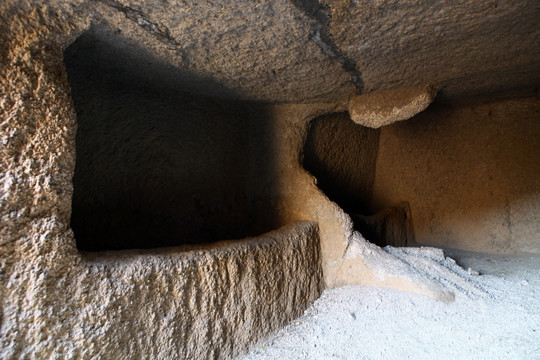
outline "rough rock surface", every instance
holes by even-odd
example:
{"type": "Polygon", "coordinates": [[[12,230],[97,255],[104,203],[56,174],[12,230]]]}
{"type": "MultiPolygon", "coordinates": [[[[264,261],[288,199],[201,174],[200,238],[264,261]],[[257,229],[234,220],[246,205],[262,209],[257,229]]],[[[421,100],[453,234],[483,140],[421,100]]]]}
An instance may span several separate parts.
{"type": "Polygon", "coordinates": [[[264,131],[254,135],[252,130],[264,126],[269,115],[264,105],[243,101],[224,100],[190,94],[151,79],[134,68],[145,64],[125,63],[122,52],[85,32],[65,50],[64,58],[77,118],[76,152],[77,158],[73,180],[74,189],[71,222],[79,250],[104,250],[157,247],[240,238],[258,235],[286,224],[276,219],[258,217],[254,207],[266,204],[251,191],[249,183],[257,183],[264,167],[273,167],[273,161],[250,161],[250,144],[269,141],[264,131]]]}
{"type": "Polygon", "coordinates": [[[65,256],[59,248],[55,264],[42,264],[43,257],[29,257],[25,263],[20,262],[10,271],[3,294],[0,356],[5,359],[14,358],[131,358],[146,359],[187,358],[202,359],[229,358],[244,351],[246,347],[300,315],[307,306],[318,297],[323,288],[318,248],[318,233],[316,224],[306,222],[295,224],[257,238],[202,247],[171,248],[154,250],[82,254],[78,256],[65,256]]]}
{"type": "Polygon", "coordinates": [[[381,129],[373,202],[374,212],[394,205],[396,200],[406,200],[410,203],[417,243],[422,245],[490,252],[510,253],[515,252],[539,252],[540,214],[540,174],[540,101],[538,97],[533,97],[471,105],[447,106],[434,106],[408,121],[397,123],[381,129]]]}
{"type": "Polygon", "coordinates": [[[317,178],[317,185],[329,198],[349,213],[369,214],[369,208],[375,176],[375,170],[378,147],[379,131],[367,128],[354,123],[347,112],[322,115],[312,120],[309,124],[309,128],[302,155],[302,161],[303,167],[317,178]]]}
{"type": "Polygon", "coordinates": [[[479,2],[462,0],[458,1],[438,0],[419,1],[413,0],[357,0],[328,0],[332,20],[329,26],[337,46],[355,61],[364,81],[365,93],[430,84],[439,89],[441,100],[455,101],[477,95],[493,95],[503,93],[507,96],[526,88],[534,89],[540,82],[540,24],[537,20],[540,16],[540,9],[535,1],[504,2],[493,0],[479,2]]]}
{"type": "MultiPolygon", "coordinates": [[[[507,3],[429,1],[333,2],[258,2],[236,1],[191,3],[178,1],[152,2],[122,0],[66,1],[5,0],[0,2],[0,297],[1,305],[0,354],[2,358],[90,358],[203,356],[224,357],[243,351],[239,347],[293,317],[319,294],[321,287],[319,261],[316,251],[320,237],[320,261],[327,288],[354,281],[379,286],[385,281],[374,275],[381,263],[369,263],[370,257],[344,257],[354,236],[351,218],[317,188],[316,179],[301,168],[300,158],[310,120],[327,113],[346,110],[347,99],[357,91],[374,92],[429,83],[441,88],[446,99],[503,91],[528,90],[539,83],[538,8],[534,0],[507,3]],[[77,250],[70,226],[77,121],[63,60],[64,50],[84,33],[101,41],[122,54],[118,59],[163,86],[207,96],[273,102],[306,103],[268,105],[257,126],[249,129],[251,140],[264,135],[268,141],[251,141],[247,162],[268,162],[257,179],[247,179],[258,215],[288,223],[303,219],[318,222],[318,238],[314,225],[305,223],[248,243],[240,243],[182,260],[182,256],[152,251],[127,257],[114,255],[88,260],[77,250]],[[242,255],[257,265],[255,272],[238,273],[242,255]],[[201,286],[215,290],[218,283],[227,288],[220,295],[201,293],[201,286]],[[229,332],[228,322],[250,327],[229,332]],[[354,273],[341,271],[353,261],[354,273]],[[208,329],[228,329],[221,334],[208,329]],[[204,277],[208,270],[216,276],[204,277]],[[238,347],[231,342],[238,336],[238,347]]],[[[404,280],[398,277],[393,284],[397,287],[404,280]]]]}
{"type": "MultiPolygon", "coordinates": [[[[540,11],[535,1],[503,2],[492,0],[484,2],[433,0],[427,2],[387,0],[371,1],[329,0],[325,2],[315,1],[283,0],[268,2],[231,1],[190,3],[181,1],[151,2],[134,0],[54,1],[9,0],[2,2],[2,22],[9,27],[17,23],[17,18],[32,13],[38,26],[48,28],[52,33],[77,35],[91,27],[91,33],[123,51],[125,63],[144,61],[140,71],[162,82],[207,95],[278,102],[325,102],[345,99],[358,91],[367,93],[430,84],[442,89],[441,96],[447,99],[465,98],[472,95],[533,90],[540,82],[540,26],[537,20],[540,11]]],[[[19,36],[24,31],[14,26],[5,36],[19,36]]]]}
{"type": "Polygon", "coordinates": [[[391,124],[395,122],[405,120],[410,118],[426,109],[436,96],[437,91],[430,86],[420,86],[420,87],[387,91],[373,94],[357,95],[350,99],[348,108],[351,119],[356,123],[371,128],[377,128],[391,124]]]}

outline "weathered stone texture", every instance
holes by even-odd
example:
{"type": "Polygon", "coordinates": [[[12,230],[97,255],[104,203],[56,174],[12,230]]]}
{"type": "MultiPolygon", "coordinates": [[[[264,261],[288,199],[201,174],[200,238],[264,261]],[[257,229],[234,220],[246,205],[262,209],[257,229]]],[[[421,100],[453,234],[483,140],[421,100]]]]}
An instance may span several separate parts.
{"type": "Polygon", "coordinates": [[[328,0],[331,16],[330,30],[338,47],[356,62],[364,81],[366,93],[429,84],[441,89],[439,98],[452,101],[477,95],[492,95],[503,92],[507,96],[525,89],[533,90],[540,82],[540,22],[540,9],[534,0],[512,2],[492,0],[487,1],[409,0],[380,0],[374,1],[328,0]]]}
{"type": "MultiPolygon", "coordinates": [[[[65,50],[64,57],[77,118],[76,154],[77,160],[73,179],[74,189],[71,224],[80,250],[96,250],[158,247],[254,236],[275,229],[285,224],[277,219],[268,223],[253,210],[259,200],[252,197],[248,183],[261,181],[262,168],[274,166],[271,158],[266,161],[250,161],[250,148],[252,143],[269,141],[265,132],[250,133],[250,129],[261,127],[269,121],[265,105],[243,101],[225,100],[190,94],[171,87],[136,70],[142,63],[125,63],[124,52],[90,33],[84,33],[65,50]]],[[[271,209],[271,204],[263,201],[262,206],[271,209]]]]}
{"type": "Polygon", "coordinates": [[[347,112],[324,115],[314,119],[310,122],[307,136],[302,155],[304,168],[317,178],[317,185],[331,200],[335,202],[346,211],[352,213],[368,214],[375,174],[375,166],[377,155],[379,131],[367,128],[354,123],[347,112]]]}
{"type": "MultiPolygon", "coordinates": [[[[385,273],[379,255],[370,258],[368,245],[355,252],[352,219],[317,187],[315,178],[302,169],[300,158],[311,119],[332,112],[345,111],[348,99],[357,89],[339,59],[354,61],[366,93],[430,84],[442,89],[441,97],[448,100],[506,90],[529,90],[540,84],[540,61],[538,7],[535,1],[510,2],[382,1],[370,2],[328,1],[329,7],[320,7],[330,20],[326,29],[340,55],[332,58],[315,43],[311,16],[290,1],[264,2],[233,1],[214,3],[119,1],[41,1],[8,0],[0,2],[0,357],[8,359],[228,357],[300,313],[322,291],[321,275],[328,287],[354,283],[400,287],[404,281],[398,265],[389,280],[373,272],[385,273]],[[246,179],[258,218],[268,217],[277,224],[304,220],[317,221],[295,224],[257,239],[180,254],[171,249],[87,257],[77,251],[70,223],[75,147],[76,117],[62,59],[64,50],[85,31],[126,55],[120,59],[151,81],[199,95],[248,100],[305,104],[260,105],[266,109],[249,128],[250,153],[243,159],[251,164],[267,162],[257,178],[246,179]]],[[[530,217],[538,206],[537,196],[523,206],[516,202],[501,208],[496,219],[527,225],[513,228],[516,249],[532,250],[519,241],[539,232],[530,217]],[[521,219],[512,218],[515,208],[525,217],[521,219]]],[[[435,117],[429,124],[391,127],[406,145],[416,145],[424,155],[426,146],[439,146],[447,133],[435,117]]],[[[497,128],[497,122],[512,123],[511,111],[522,108],[504,102],[503,118],[491,117],[488,107],[473,108],[458,117],[464,127],[478,110],[484,126],[499,137],[508,127],[497,128]]],[[[526,194],[538,194],[536,177],[525,172],[538,167],[537,151],[525,152],[522,169],[516,169],[511,155],[503,171],[523,175],[526,194]]],[[[423,173],[426,164],[418,162],[410,169],[402,162],[390,168],[392,173],[423,173]]],[[[537,128],[534,120],[515,133],[534,142],[537,128]]],[[[415,199],[404,196],[411,204],[413,216],[430,217],[417,209],[415,199]]],[[[496,144],[484,139],[485,148],[497,148],[506,138],[498,138],[496,144]]],[[[383,142],[381,155],[397,160],[383,142]]],[[[537,104],[523,108],[538,118],[537,104]]],[[[412,181],[414,191],[426,192],[426,187],[412,181]]],[[[465,206],[457,203],[456,210],[464,215],[465,206]]],[[[502,149],[521,146],[518,140],[502,149]]],[[[511,180],[503,186],[512,190],[511,180]]],[[[437,186],[431,194],[440,195],[437,186]]]]}
{"type": "Polygon", "coordinates": [[[417,243],[425,245],[480,251],[499,252],[539,252],[540,212],[539,205],[540,175],[540,103],[538,98],[525,98],[473,105],[449,106],[435,106],[407,121],[382,128],[374,189],[373,207],[375,211],[394,205],[395,201],[406,200],[410,202],[417,243]]]}
{"type": "MultiPolygon", "coordinates": [[[[540,51],[537,45],[540,40],[539,10],[534,0],[515,2],[486,1],[482,2],[433,0],[427,2],[387,0],[371,1],[330,0],[325,2],[286,0],[268,2],[222,1],[217,4],[204,1],[195,4],[178,1],[154,2],[125,0],[73,1],[53,1],[10,0],[2,2],[4,23],[13,24],[17,15],[28,10],[40,15],[39,23],[52,33],[63,34],[70,29],[81,31],[89,28],[97,36],[124,50],[126,63],[143,61],[145,65],[137,70],[163,82],[203,95],[277,102],[326,102],[343,100],[358,91],[366,93],[431,84],[441,89],[441,98],[454,99],[481,94],[510,93],[533,90],[540,82],[540,51]],[[160,71],[164,64],[168,71],[160,71]]],[[[19,33],[16,26],[8,25],[13,28],[5,35],[19,33]]]]}
{"type": "Polygon", "coordinates": [[[1,235],[0,291],[1,309],[0,349],[2,358],[120,358],[229,357],[260,337],[295,317],[317,297],[322,289],[317,226],[311,223],[299,224],[259,239],[202,252],[179,254],[159,251],[144,255],[128,254],[89,260],[77,252],[69,223],[71,202],[76,122],[62,58],[63,49],[78,31],[87,25],[83,22],[76,24],[65,19],[66,14],[46,8],[18,7],[10,9],[4,1],[0,6],[2,15],[0,81],[2,132],[0,227],[1,235]]]}
{"type": "Polygon", "coordinates": [[[272,168],[267,168],[262,181],[252,185],[252,189],[261,199],[270,198],[277,203],[273,208],[274,216],[291,221],[310,219],[319,223],[321,242],[321,254],[322,264],[326,286],[333,287],[335,283],[335,272],[346,250],[349,238],[352,234],[352,223],[350,217],[335,203],[329,200],[327,196],[317,187],[316,179],[302,168],[300,156],[307,136],[308,125],[312,119],[327,113],[344,111],[344,105],[328,104],[294,105],[285,104],[271,107],[272,118],[269,125],[256,130],[266,132],[269,141],[257,143],[252,150],[253,156],[260,161],[270,161],[274,164],[272,168]]]}
{"type": "Polygon", "coordinates": [[[4,290],[0,356],[4,358],[132,358],[145,359],[166,358],[225,359],[244,351],[247,347],[299,315],[322,291],[322,274],[320,266],[317,225],[304,221],[260,237],[239,242],[220,243],[197,249],[188,248],[85,254],[78,258],[57,256],[54,263],[46,263],[45,258],[27,254],[27,262],[18,262],[12,269],[4,290]]]}
{"type": "Polygon", "coordinates": [[[138,1],[103,1],[83,2],[85,16],[91,19],[92,33],[124,51],[126,64],[143,63],[136,70],[161,83],[202,95],[249,100],[291,102],[303,102],[321,99],[336,100],[354,92],[354,87],[348,75],[336,61],[327,57],[310,39],[309,19],[288,0],[255,3],[244,1],[223,1],[218,5],[211,3],[194,4],[186,2],[171,2],[165,3],[138,1]],[[167,71],[161,71],[165,64],[167,71]]]}
{"type": "Polygon", "coordinates": [[[405,120],[410,118],[426,109],[433,100],[437,92],[435,89],[429,86],[422,86],[413,88],[393,90],[372,94],[358,95],[350,98],[348,110],[351,118],[355,123],[372,128],[379,128],[383,126],[389,125],[395,122],[405,120]]]}

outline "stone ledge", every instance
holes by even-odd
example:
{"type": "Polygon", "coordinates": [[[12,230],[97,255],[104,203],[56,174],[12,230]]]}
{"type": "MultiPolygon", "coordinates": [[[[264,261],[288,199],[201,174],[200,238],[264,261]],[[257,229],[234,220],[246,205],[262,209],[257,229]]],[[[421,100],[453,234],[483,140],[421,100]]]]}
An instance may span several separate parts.
{"type": "Polygon", "coordinates": [[[354,122],[361,125],[372,128],[377,128],[391,124],[395,122],[408,119],[426,109],[436,96],[437,91],[434,87],[424,85],[419,87],[393,90],[377,93],[362,95],[358,95],[351,98],[349,102],[349,114],[354,122]]]}

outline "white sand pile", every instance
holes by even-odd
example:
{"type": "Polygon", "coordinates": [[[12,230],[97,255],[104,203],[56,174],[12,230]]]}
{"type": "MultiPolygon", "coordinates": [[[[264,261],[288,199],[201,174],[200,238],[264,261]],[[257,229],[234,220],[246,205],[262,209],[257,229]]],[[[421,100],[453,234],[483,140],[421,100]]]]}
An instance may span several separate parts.
{"type": "Polygon", "coordinates": [[[540,359],[540,256],[527,254],[509,256],[480,254],[460,251],[444,251],[464,268],[456,265],[452,259],[441,257],[438,252],[423,251],[419,254],[414,254],[417,250],[410,248],[386,248],[385,251],[406,261],[414,261],[414,267],[451,290],[455,295],[455,300],[450,302],[438,301],[426,296],[389,289],[351,286],[328,290],[299,318],[251,350],[243,359],[457,359],[540,359]],[[440,264],[432,267],[433,261],[440,264]]]}

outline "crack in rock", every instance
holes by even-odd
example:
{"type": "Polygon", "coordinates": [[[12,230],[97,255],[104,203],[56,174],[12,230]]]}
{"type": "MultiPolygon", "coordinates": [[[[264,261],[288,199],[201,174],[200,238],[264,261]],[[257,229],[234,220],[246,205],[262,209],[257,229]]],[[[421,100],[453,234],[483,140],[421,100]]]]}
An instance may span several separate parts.
{"type": "Polygon", "coordinates": [[[329,31],[330,15],[329,17],[327,6],[318,0],[291,0],[294,6],[303,11],[309,17],[312,33],[310,37],[323,52],[323,53],[336,60],[342,65],[343,69],[350,74],[351,80],[356,87],[356,94],[361,94],[364,88],[364,83],[362,78],[362,74],[358,69],[355,61],[342,52],[335,43],[329,31]]]}
{"type": "Polygon", "coordinates": [[[97,0],[104,4],[118,10],[123,13],[128,19],[133,21],[145,30],[151,33],[160,41],[166,44],[169,48],[173,50],[181,48],[181,44],[172,37],[169,30],[166,26],[150,21],[144,14],[144,13],[131,7],[122,5],[114,0],[97,0]]]}

